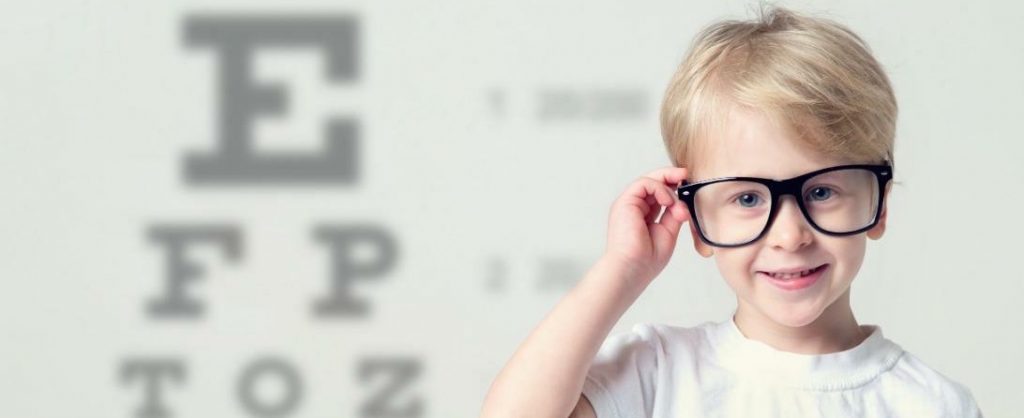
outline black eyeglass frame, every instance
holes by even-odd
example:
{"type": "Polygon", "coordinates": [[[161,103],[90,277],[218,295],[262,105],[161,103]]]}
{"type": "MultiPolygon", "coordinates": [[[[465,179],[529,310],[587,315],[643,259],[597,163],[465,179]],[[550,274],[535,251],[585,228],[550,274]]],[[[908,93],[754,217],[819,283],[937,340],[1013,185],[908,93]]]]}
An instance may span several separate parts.
{"type": "Polygon", "coordinates": [[[804,217],[813,228],[819,232],[832,236],[847,236],[857,234],[868,230],[878,224],[884,202],[886,184],[893,178],[893,170],[891,164],[887,162],[879,165],[865,164],[855,164],[834,166],[821,169],[783,180],[777,180],[755,177],[723,177],[705,180],[694,183],[683,182],[677,189],[677,195],[680,200],[686,203],[700,239],[709,245],[724,248],[732,248],[748,245],[762,238],[772,225],[777,214],[781,198],[786,195],[793,195],[804,217]],[[694,196],[699,189],[708,185],[728,181],[738,180],[754,182],[767,186],[770,193],[770,208],[768,218],[761,232],[753,238],[745,242],[734,244],[722,244],[713,242],[705,236],[698,220],[694,203],[694,196]],[[879,187],[878,203],[873,219],[870,224],[856,230],[839,233],[828,231],[821,227],[811,218],[803,200],[802,189],[805,182],[813,177],[829,172],[845,169],[865,169],[875,174],[879,187]]]}

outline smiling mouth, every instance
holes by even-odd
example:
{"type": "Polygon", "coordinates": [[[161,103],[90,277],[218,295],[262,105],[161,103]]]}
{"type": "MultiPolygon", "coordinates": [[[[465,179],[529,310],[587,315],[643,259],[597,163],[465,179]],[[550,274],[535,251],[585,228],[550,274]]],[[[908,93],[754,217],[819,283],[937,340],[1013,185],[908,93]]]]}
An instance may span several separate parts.
{"type": "Polygon", "coordinates": [[[824,264],[817,267],[799,272],[791,273],[776,273],[763,271],[759,272],[771,277],[775,279],[782,280],[791,280],[807,276],[816,273],[821,270],[828,266],[824,264]]]}

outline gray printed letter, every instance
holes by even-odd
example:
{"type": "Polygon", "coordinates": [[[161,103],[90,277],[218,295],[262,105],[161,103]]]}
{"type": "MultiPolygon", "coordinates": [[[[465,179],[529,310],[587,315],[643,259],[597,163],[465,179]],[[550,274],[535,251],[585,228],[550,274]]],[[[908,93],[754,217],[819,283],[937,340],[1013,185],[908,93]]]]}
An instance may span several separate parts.
{"type": "Polygon", "coordinates": [[[358,21],[354,16],[338,15],[259,16],[202,15],[187,17],[185,21],[185,42],[191,46],[207,46],[215,49],[219,54],[218,133],[219,148],[212,154],[190,154],[184,160],[186,181],[192,184],[249,184],[292,183],[342,184],[355,182],[357,173],[356,158],[359,130],[355,117],[337,117],[326,121],[326,142],[319,155],[304,153],[258,153],[253,148],[253,120],[260,115],[283,115],[287,109],[287,97],[281,85],[257,83],[253,77],[253,54],[260,48],[279,48],[318,47],[326,54],[326,74],[333,82],[352,82],[358,77],[358,21]]]}
{"type": "Polygon", "coordinates": [[[365,225],[340,226],[320,225],[315,228],[314,233],[316,239],[328,243],[331,251],[332,267],[331,272],[333,285],[329,296],[317,302],[314,309],[318,316],[336,316],[365,317],[369,309],[367,301],[352,295],[353,283],[358,279],[364,280],[379,278],[393,268],[397,257],[397,245],[391,235],[380,227],[365,225]],[[355,255],[355,249],[360,245],[368,245],[375,249],[376,256],[368,260],[359,260],[355,255]]]}
{"type": "Polygon", "coordinates": [[[415,418],[424,416],[423,399],[418,396],[400,405],[395,401],[402,389],[412,384],[419,376],[422,366],[419,360],[412,358],[364,358],[360,364],[359,375],[361,382],[366,383],[378,374],[385,378],[386,384],[380,386],[381,390],[368,399],[366,403],[361,406],[359,416],[366,418],[415,418]]]}
{"type": "Polygon", "coordinates": [[[238,382],[237,394],[244,409],[253,416],[264,418],[273,418],[286,416],[295,410],[301,400],[303,388],[299,374],[291,364],[281,359],[272,357],[264,357],[256,361],[245,369],[238,382]],[[265,376],[275,375],[284,387],[284,393],[280,399],[273,402],[257,399],[254,386],[265,376]]]}
{"type": "Polygon", "coordinates": [[[144,390],[143,404],[136,410],[135,417],[140,418],[170,418],[172,414],[163,403],[161,395],[162,381],[171,380],[181,383],[185,378],[185,368],[180,359],[130,359],[122,362],[120,371],[121,381],[127,385],[141,377],[144,390]]]}
{"type": "Polygon", "coordinates": [[[241,243],[240,232],[238,226],[213,224],[215,225],[152,225],[149,230],[149,238],[167,249],[167,261],[165,265],[166,293],[161,297],[150,301],[147,310],[152,317],[196,319],[203,315],[204,307],[201,301],[189,297],[185,292],[185,283],[200,278],[203,274],[202,266],[185,257],[185,248],[192,244],[205,243],[218,245],[230,260],[237,261],[241,256],[241,243]]]}

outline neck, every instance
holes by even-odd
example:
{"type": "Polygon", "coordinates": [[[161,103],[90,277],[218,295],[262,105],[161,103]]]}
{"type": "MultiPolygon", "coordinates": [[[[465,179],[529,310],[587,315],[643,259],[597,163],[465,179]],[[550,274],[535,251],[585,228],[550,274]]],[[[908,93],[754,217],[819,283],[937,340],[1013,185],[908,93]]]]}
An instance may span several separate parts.
{"type": "Polygon", "coordinates": [[[842,296],[829,306],[819,317],[806,325],[794,327],[779,323],[751,306],[746,305],[742,300],[738,299],[738,306],[734,319],[738,328],[745,337],[762,342],[778,350],[802,354],[824,354],[842,351],[855,347],[868,337],[868,332],[857,323],[849,303],[849,288],[842,296]]]}

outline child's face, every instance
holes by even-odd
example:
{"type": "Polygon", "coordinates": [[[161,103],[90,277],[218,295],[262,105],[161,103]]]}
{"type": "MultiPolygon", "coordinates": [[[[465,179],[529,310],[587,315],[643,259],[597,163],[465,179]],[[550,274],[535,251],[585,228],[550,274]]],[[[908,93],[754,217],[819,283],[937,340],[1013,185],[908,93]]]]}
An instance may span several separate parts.
{"type": "MultiPolygon", "coordinates": [[[[710,247],[699,239],[691,221],[690,228],[697,251],[705,256],[714,255],[721,274],[737,295],[740,310],[756,312],[786,326],[797,327],[811,323],[838,299],[848,304],[848,298],[841,298],[848,290],[863,261],[867,238],[880,239],[885,228],[886,211],[884,207],[877,226],[864,233],[842,237],[829,236],[816,231],[803,216],[793,196],[785,196],[780,201],[777,216],[764,236],[751,244],[735,248],[710,247]],[[774,271],[795,267],[809,269],[824,264],[828,264],[822,275],[812,286],[798,290],[783,290],[758,271],[774,271]]],[[[704,144],[699,154],[694,158],[689,181],[694,182],[711,178],[730,176],[750,176],[777,179],[786,179],[821,168],[861,161],[839,161],[800,147],[791,129],[773,125],[767,117],[744,107],[736,107],[719,133],[704,144]]]]}

